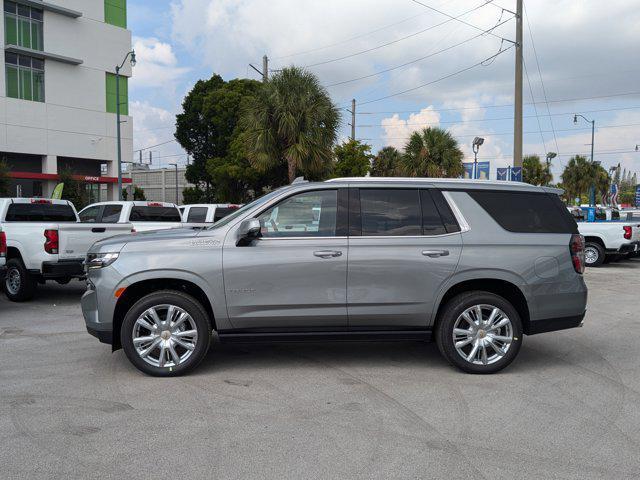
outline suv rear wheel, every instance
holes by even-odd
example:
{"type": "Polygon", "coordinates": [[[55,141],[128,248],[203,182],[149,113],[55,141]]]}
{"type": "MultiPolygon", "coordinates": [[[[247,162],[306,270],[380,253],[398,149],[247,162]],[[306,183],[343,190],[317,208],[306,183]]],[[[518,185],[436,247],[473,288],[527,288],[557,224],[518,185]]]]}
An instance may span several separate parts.
{"type": "Polygon", "coordinates": [[[29,273],[21,259],[14,258],[7,261],[4,283],[4,290],[7,297],[10,301],[19,302],[30,300],[34,295],[36,287],[36,282],[32,275],[29,273]]]}
{"type": "Polygon", "coordinates": [[[209,348],[211,339],[211,328],[207,314],[198,301],[183,292],[166,290],[150,294],[142,298],[132,306],[125,316],[121,331],[121,343],[126,355],[136,368],[150,375],[157,376],[175,376],[183,374],[197,366],[205,356],[209,348]]]}
{"type": "Polygon", "coordinates": [[[449,362],[466,372],[482,374],[498,372],[510,364],[516,356],[522,343],[522,326],[520,317],[514,307],[502,297],[488,292],[474,291],[458,295],[450,300],[444,307],[436,329],[436,342],[440,351],[449,362]]]}

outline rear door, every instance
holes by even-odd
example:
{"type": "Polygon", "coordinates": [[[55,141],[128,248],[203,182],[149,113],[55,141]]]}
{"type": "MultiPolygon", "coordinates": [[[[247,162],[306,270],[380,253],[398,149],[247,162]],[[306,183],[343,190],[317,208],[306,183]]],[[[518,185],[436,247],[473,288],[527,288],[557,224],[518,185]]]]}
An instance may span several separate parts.
{"type": "Polygon", "coordinates": [[[349,202],[349,225],[350,231],[347,288],[347,308],[350,328],[370,329],[387,328],[398,329],[428,327],[435,299],[441,286],[455,271],[462,248],[460,228],[448,204],[440,191],[415,188],[387,188],[365,187],[351,190],[349,202]]]}

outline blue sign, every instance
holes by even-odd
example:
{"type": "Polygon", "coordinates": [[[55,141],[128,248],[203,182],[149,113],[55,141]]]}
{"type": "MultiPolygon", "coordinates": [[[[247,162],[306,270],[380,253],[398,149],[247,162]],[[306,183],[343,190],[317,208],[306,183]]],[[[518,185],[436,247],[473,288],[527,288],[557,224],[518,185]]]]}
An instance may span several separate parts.
{"type": "Polygon", "coordinates": [[[522,167],[511,167],[511,181],[523,182],[522,175],[522,167]]]}
{"type": "Polygon", "coordinates": [[[464,171],[463,179],[472,179],[473,177],[473,172],[474,164],[475,163],[472,162],[468,163],[463,163],[464,171]]]}
{"type": "Polygon", "coordinates": [[[490,162],[486,161],[488,162],[478,162],[477,164],[476,179],[489,180],[490,176],[490,162]]]}
{"type": "Polygon", "coordinates": [[[508,180],[509,169],[507,168],[497,168],[497,180],[506,181],[508,180]]]}
{"type": "Polygon", "coordinates": [[[640,185],[638,185],[636,186],[635,199],[635,203],[636,207],[640,207],[640,185]]]}

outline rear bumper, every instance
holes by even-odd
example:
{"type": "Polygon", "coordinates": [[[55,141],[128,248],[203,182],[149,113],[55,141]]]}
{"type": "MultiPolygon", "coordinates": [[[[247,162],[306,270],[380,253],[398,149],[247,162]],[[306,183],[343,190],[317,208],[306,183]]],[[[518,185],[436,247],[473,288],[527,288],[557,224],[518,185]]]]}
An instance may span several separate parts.
{"type": "Polygon", "coordinates": [[[586,311],[579,315],[566,317],[533,320],[529,321],[525,328],[525,334],[530,335],[573,328],[582,326],[582,322],[586,314],[586,311]]]}
{"type": "Polygon", "coordinates": [[[74,259],[72,260],[61,260],[57,262],[43,262],[42,267],[42,276],[46,279],[50,279],[68,277],[83,278],[85,277],[84,264],[84,259],[74,259]]]}
{"type": "Polygon", "coordinates": [[[640,248],[640,242],[631,242],[627,244],[624,244],[619,248],[618,253],[624,254],[629,253],[637,252],[640,248]]]}

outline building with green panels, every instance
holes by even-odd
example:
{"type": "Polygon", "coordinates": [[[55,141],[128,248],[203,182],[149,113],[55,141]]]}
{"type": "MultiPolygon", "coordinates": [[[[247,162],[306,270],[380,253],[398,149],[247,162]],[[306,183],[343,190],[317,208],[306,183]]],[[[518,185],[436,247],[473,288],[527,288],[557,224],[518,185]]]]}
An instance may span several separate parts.
{"type": "Polygon", "coordinates": [[[0,77],[0,130],[0,160],[9,164],[16,194],[23,196],[49,196],[56,184],[59,171],[69,169],[85,182],[95,198],[112,198],[115,194],[117,164],[116,123],[115,114],[118,100],[122,116],[122,149],[124,161],[132,158],[132,120],[128,115],[128,79],[131,75],[131,66],[126,62],[120,73],[120,98],[116,99],[116,82],[115,69],[131,49],[131,33],[127,28],[127,0],[1,0],[4,18],[2,29],[4,75],[0,77]]]}

